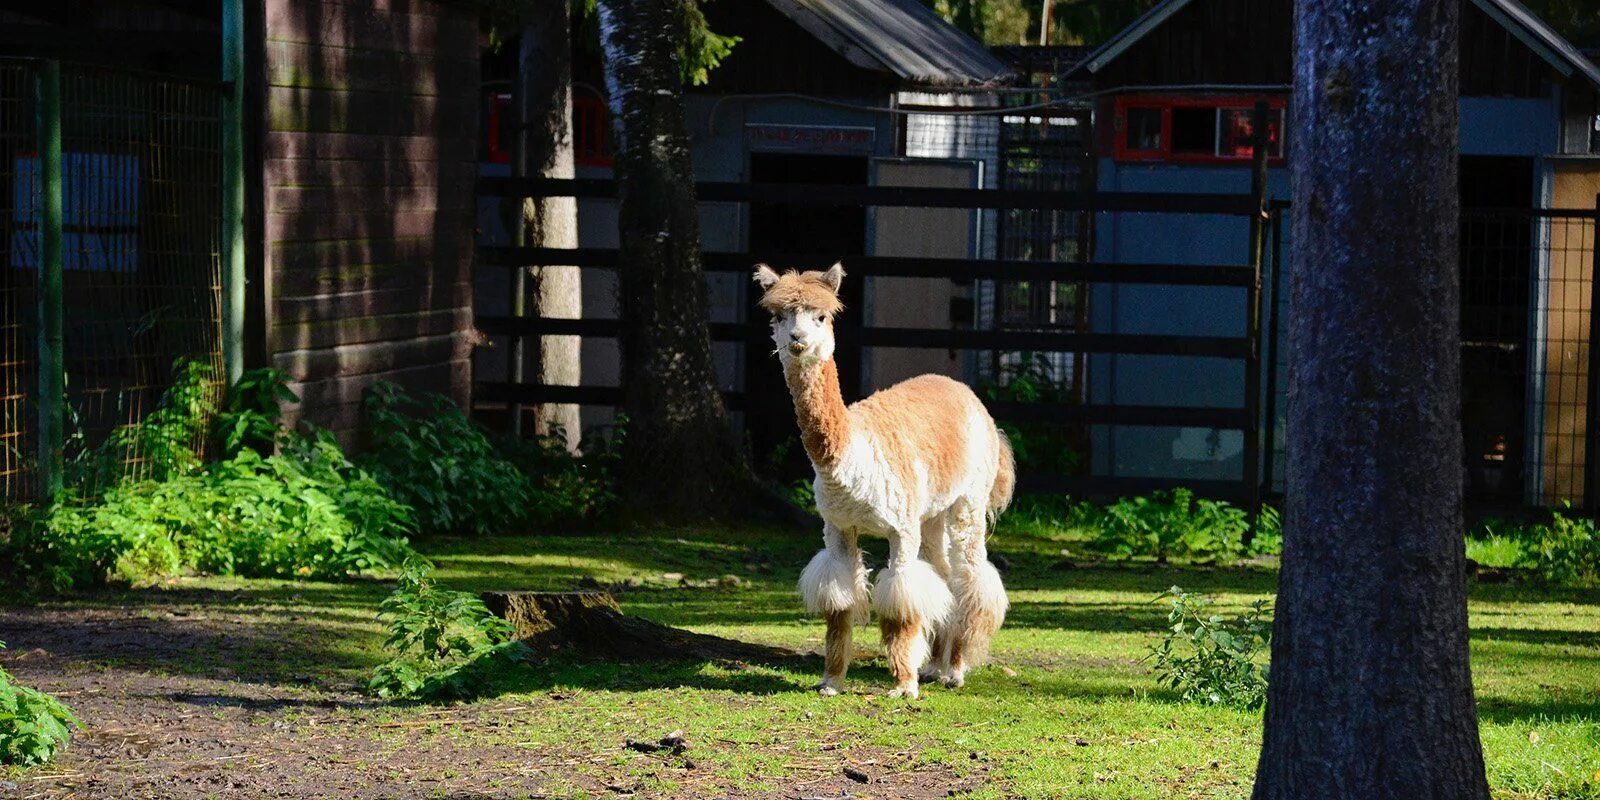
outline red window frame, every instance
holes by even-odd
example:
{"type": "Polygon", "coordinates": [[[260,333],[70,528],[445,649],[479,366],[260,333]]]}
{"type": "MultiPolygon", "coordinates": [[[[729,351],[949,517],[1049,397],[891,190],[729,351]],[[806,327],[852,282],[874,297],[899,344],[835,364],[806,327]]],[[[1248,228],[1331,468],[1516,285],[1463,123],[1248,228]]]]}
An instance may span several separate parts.
{"type": "Polygon", "coordinates": [[[1278,112],[1276,130],[1269,124],[1269,164],[1284,164],[1286,151],[1282,141],[1286,115],[1286,98],[1265,96],[1132,96],[1116,98],[1114,105],[1114,156],[1117,161],[1134,162],[1163,162],[1217,164],[1236,164],[1249,161],[1252,156],[1250,147],[1239,148],[1234,154],[1218,154],[1219,140],[1212,153],[1173,152],[1173,110],[1178,108],[1253,109],[1257,101],[1265,101],[1272,110],[1278,112]],[[1128,112],[1132,109],[1157,110],[1161,115],[1161,147],[1153,150],[1130,148],[1128,144],[1128,112]]]}
{"type": "Polygon", "coordinates": [[[502,125],[508,124],[513,117],[512,96],[510,92],[491,92],[488,99],[488,108],[485,129],[487,140],[485,155],[487,162],[498,164],[510,164],[512,160],[511,150],[507,147],[502,147],[501,141],[502,125]]]}
{"type": "Polygon", "coordinates": [[[573,98],[573,133],[575,162],[580,165],[603,167],[613,167],[614,159],[608,134],[609,118],[605,102],[597,93],[584,87],[575,87],[573,98]]]}
{"type": "MultiPolygon", "coordinates": [[[[615,163],[608,135],[608,113],[603,100],[591,91],[580,89],[574,92],[572,109],[573,123],[574,159],[578,165],[610,167],[615,163]]],[[[485,157],[488,162],[498,164],[511,164],[512,152],[510,146],[502,146],[502,126],[510,125],[516,116],[510,92],[494,92],[489,95],[485,132],[487,139],[485,157]]]]}

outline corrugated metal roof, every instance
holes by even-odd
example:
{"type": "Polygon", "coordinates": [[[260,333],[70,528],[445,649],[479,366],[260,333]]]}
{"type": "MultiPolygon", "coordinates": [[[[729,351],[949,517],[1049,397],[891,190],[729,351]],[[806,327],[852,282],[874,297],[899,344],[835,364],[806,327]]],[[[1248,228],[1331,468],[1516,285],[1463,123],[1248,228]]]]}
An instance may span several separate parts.
{"type": "MultiPolygon", "coordinates": [[[[1540,18],[1516,0],[1470,0],[1565,76],[1579,75],[1596,88],[1600,88],[1600,68],[1540,18]]],[[[1096,49],[1079,64],[1067,72],[1067,76],[1080,71],[1098,72],[1178,11],[1196,0],[1166,0],[1148,11],[1133,23],[1096,49]]]]}
{"type": "Polygon", "coordinates": [[[1011,69],[987,50],[980,42],[945,21],[930,9],[913,0],[766,0],[769,4],[858,67],[890,73],[910,82],[941,86],[968,86],[996,84],[1012,76],[1011,69]]]}

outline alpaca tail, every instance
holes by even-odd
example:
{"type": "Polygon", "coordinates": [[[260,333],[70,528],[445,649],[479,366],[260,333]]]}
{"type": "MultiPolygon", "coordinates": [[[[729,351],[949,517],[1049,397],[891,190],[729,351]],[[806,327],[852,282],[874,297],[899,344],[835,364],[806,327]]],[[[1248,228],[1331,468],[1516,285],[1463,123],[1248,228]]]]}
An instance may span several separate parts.
{"type": "Polygon", "coordinates": [[[1016,482],[1016,470],[1015,457],[1007,434],[997,427],[996,431],[998,454],[998,466],[995,479],[990,492],[988,515],[988,527],[992,531],[998,518],[1009,506],[1012,500],[1016,482]]]}

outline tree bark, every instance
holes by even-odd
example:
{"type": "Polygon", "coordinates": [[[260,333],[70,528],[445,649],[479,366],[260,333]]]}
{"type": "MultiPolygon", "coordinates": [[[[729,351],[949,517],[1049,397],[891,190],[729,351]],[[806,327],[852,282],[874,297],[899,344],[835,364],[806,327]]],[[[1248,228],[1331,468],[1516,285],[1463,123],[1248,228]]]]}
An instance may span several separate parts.
{"type": "MultiPolygon", "coordinates": [[[[527,3],[519,51],[519,76],[521,115],[524,122],[517,174],[553,178],[574,178],[574,158],[571,111],[571,29],[569,4],[561,2],[527,3]]],[[[578,246],[576,199],[569,197],[523,198],[518,208],[525,244],[536,247],[573,248],[578,246]]],[[[540,266],[527,269],[532,316],[565,319],[582,318],[581,270],[571,266],[540,266]]],[[[580,337],[572,336],[538,336],[533,366],[539,382],[550,385],[578,386],[581,376],[580,337]]],[[[569,449],[575,449],[582,434],[578,406],[570,404],[542,404],[534,409],[536,432],[543,435],[558,429],[564,432],[569,449]]]]}
{"type": "Polygon", "coordinates": [[[619,195],[620,285],[623,409],[628,416],[620,489],[626,506],[637,512],[684,517],[716,516],[746,503],[754,482],[743,447],[731,429],[718,388],[710,350],[708,296],[701,260],[697,212],[682,103],[678,47],[686,32],[681,0],[601,0],[598,6],[606,83],[617,144],[615,161],[619,195]]]}
{"type": "Polygon", "coordinates": [[[1472,800],[1488,797],[1470,674],[1461,506],[1462,468],[1459,392],[1457,129],[1458,2],[1450,0],[1297,0],[1291,157],[1294,194],[1285,537],[1263,745],[1254,793],[1256,800],[1428,798],[1472,800]]]}

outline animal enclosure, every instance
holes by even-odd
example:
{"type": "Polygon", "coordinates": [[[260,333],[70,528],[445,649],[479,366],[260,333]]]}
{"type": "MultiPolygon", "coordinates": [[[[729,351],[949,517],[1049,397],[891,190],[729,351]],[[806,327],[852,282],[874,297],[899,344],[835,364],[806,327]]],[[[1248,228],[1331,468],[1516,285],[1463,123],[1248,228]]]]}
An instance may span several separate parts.
{"type": "MultiPolygon", "coordinates": [[[[0,432],[0,498],[30,500],[40,489],[39,456],[51,436],[71,454],[99,444],[117,427],[137,422],[155,408],[180,359],[210,368],[205,390],[215,400],[221,393],[221,111],[225,88],[219,83],[149,73],[36,60],[0,60],[0,321],[0,367],[3,371],[4,428],[0,432]]],[[[125,475],[143,475],[147,453],[132,445],[122,456],[125,475]]],[[[198,439],[184,444],[198,451],[205,443],[198,439]]]]}
{"type": "MultiPolygon", "coordinates": [[[[1148,356],[1212,360],[1234,364],[1243,403],[1233,406],[1080,402],[989,402],[991,412],[999,422],[1044,422],[1088,427],[1144,426],[1191,427],[1239,432],[1244,444],[1239,475],[1223,480],[1198,481],[1127,475],[1021,474],[1020,491],[1111,497],[1186,484],[1202,494],[1254,505],[1260,496],[1262,335],[1261,318],[1263,259],[1268,222],[1264,195],[1099,193],[1012,189],[993,190],[917,187],[705,182],[696,185],[699,201],[867,209],[977,209],[1069,211],[1092,215],[1216,215],[1249,221],[1256,247],[1240,247],[1235,264],[1145,264],[1013,259],[969,259],[796,252],[706,252],[706,271],[746,274],[757,261],[788,267],[822,268],[842,257],[848,274],[842,293],[847,306],[837,325],[838,357],[847,402],[877,388],[863,378],[863,355],[872,348],[1021,353],[1073,353],[1085,358],[1148,356]],[[1059,282],[1093,286],[1111,285],[1221,287],[1244,323],[1226,335],[1179,335],[1051,329],[979,329],[971,325],[947,328],[864,324],[860,303],[868,282],[887,279],[966,284],[977,282],[1059,282]]],[[[617,386],[557,386],[526,382],[480,381],[473,387],[476,402],[512,404],[561,403],[615,405],[620,396],[617,386]]],[[[617,250],[479,247],[477,269],[510,269],[541,265],[568,265],[588,269],[616,269],[617,250]]],[[[616,337],[622,323],[615,319],[564,319],[479,315],[477,327],[488,335],[616,337]]],[[[615,197],[612,181],[485,178],[478,184],[481,197],[615,197]]],[[[770,349],[770,333],[758,314],[740,322],[711,324],[712,340],[737,344],[760,355],[770,349]]],[[[724,393],[733,411],[776,408],[789,417],[789,398],[779,385],[776,391],[744,390],[724,393]]],[[[1172,385],[1171,397],[1182,397],[1186,388],[1172,385]]]]}

